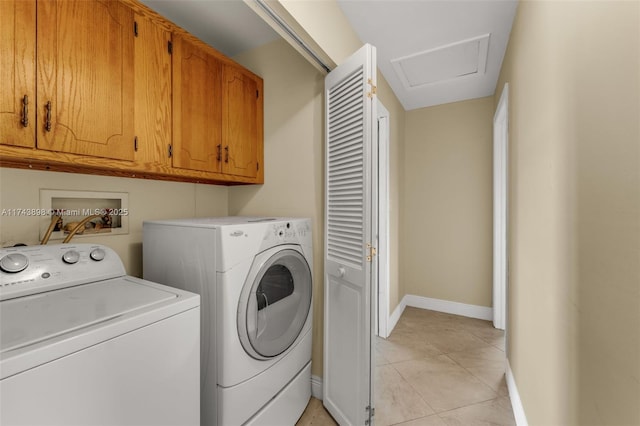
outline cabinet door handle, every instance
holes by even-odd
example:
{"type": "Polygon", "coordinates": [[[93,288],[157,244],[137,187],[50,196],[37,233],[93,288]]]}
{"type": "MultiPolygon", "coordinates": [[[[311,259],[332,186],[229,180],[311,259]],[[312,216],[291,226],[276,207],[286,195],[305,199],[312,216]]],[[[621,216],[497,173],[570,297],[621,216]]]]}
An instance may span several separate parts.
{"type": "Polygon", "coordinates": [[[218,144],[217,147],[217,156],[216,158],[219,163],[222,159],[221,148],[222,148],[221,144],[218,144]]]}
{"type": "Polygon", "coordinates": [[[51,130],[51,111],[52,107],[51,105],[51,101],[48,101],[45,106],[46,111],[46,115],[45,130],[48,132],[52,131],[51,130]]]}
{"type": "Polygon", "coordinates": [[[225,149],[225,163],[229,163],[229,146],[226,146],[225,149]]]}
{"type": "Polygon", "coordinates": [[[23,117],[22,118],[21,123],[24,127],[28,127],[28,96],[26,95],[25,94],[22,100],[22,113],[23,117]]]}

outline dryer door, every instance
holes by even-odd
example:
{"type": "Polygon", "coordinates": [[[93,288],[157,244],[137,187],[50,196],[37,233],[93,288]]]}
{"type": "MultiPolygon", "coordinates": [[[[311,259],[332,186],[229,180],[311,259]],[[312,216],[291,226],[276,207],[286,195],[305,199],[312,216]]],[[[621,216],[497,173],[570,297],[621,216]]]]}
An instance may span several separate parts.
{"type": "Polygon", "coordinates": [[[256,359],[268,359],[279,355],[288,349],[297,339],[307,319],[311,307],[312,291],[312,278],[309,265],[297,246],[291,245],[273,248],[259,254],[255,260],[239,300],[237,321],[240,340],[246,352],[256,359]]]}

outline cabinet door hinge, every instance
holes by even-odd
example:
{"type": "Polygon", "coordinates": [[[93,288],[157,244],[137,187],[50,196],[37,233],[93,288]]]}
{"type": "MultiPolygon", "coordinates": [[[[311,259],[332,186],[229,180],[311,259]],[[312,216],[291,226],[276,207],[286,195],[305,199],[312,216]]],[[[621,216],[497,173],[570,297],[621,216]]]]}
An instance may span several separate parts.
{"type": "Polygon", "coordinates": [[[134,32],[134,36],[137,37],[138,37],[138,24],[135,20],[134,23],[134,29],[133,27],[134,32]]]}
{"type": "Polygon", "coordinates": [[[168,157],[170,158],[172,157],[173,149],[172,151],[172,146],[170,143],[168,146],[168,157]]]}
{"type": "Polygon", "coordinates": [[[259,90],[256,90],[256,97],[258,100],[259,96],[259,90]]]}
{"type": "Polygon", "coordinates": [[[138,138],[136,135],[134,138],[134,151],[138,152],[138,138]]]}
{"type": "Polygon", "coordinates": [[[257,171],[259,171],[259,162],[257,162],[257,171]]]}
{"type": "Polygon", "coordinates": [[[172,41],[168,41],[168,52],[171,56],[173,48],[172,41]]]}
{"type": "Polygon", "coordinates": [[[372,424],[372,419],[375,415],[375,408],[373,408],[369,405],[370,406],[365,407],[365,409],[367,413],[367,417],[368,417],[365,421],[365,425],[369,425],[372,424]]]}

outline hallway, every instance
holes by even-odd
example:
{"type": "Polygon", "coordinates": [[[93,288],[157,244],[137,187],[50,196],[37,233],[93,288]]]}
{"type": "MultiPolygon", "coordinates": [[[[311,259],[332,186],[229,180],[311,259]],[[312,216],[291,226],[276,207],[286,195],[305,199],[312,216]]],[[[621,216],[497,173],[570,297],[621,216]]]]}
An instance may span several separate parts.
{"type": "MultiPolygon", "coordinates": [[[[515,425],[504,376],[505,357],[504,352],[504,333],[493,328],[491,322],[431,311],[407,307],[389,339],[376,338],[375,354],[376,358],[375,386],[376,406],[375,424],[379,426],[393,425],[414,426],[480,425],[515,425]]],[[[323,408],[319,400],[313,399],[297,425],[331,425],[336,424],[323,408]]]]}

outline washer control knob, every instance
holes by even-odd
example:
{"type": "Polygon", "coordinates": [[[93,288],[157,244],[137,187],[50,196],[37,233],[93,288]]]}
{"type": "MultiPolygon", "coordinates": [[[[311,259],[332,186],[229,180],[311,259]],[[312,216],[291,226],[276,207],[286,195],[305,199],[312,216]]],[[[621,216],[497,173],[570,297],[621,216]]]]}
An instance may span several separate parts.
{"type": "Polygon", "coordinates": [[[62,259],[65,263],[70,264],[74,264],[78,262],[80,258],[80,253],[75,250],[69,250],[63,254],[62,259]]]}
{"type": "Polygon", "coordinates": [[[0,259],[0,269],[5,272],[10,273],[17,273],[22,271],[28,267],[29,263],[28,259],[25,255],[18,253],[13,253],[5,256],[0,259]]]}
{"type": "Polygon", "coordinates": [[[95,261],[100,261],[104,259],[106,255],[106,254],[104,250],[100,248],[96,248],[90,252],[90,258],[95,261]]]}

